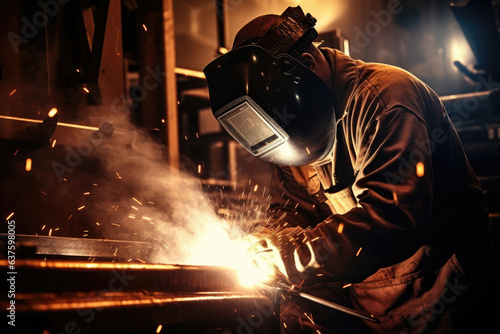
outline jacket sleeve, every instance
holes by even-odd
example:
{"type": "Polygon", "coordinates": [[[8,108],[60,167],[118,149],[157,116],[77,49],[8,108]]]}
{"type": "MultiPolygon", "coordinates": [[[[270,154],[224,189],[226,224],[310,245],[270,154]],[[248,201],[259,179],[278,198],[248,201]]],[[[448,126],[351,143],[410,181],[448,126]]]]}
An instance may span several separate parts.
{"type": "MultiPolygon", "coordinates": [[[[385,111],[371,121],[367,127],[354,134],[355,138],[351,138],[355,148],[356,157],[354,163],[356,176],[352,189],[357,201],[357,206],[342,215],[334,214],[323,220],[313,228],[301,230],[296,229],[283,229],[275,238],[280,245],[281,256],[284,260],[288,276],[292,281],[312,283],[322,280],[330,280],[355,282],[360,281],[372,274],[380,268],[395,264],[411,256],[423,243],[429,227],[433,189],[431,149],[427,128],[423,120],[410,110],[399,106],[385,111]]],[[[314,210],[293,210],[294,203],[306,198],[303,191],[294,192],[296,185],[286,170],[281,172],[282,183],[277,185],[277,191],[281,191],[289,197],[281,196],[278,202],[271,205],[275,213],[278,208],[287,214],[286,220],[292,217],[303,227],[303,221],[316,218],[310,215],[314,210]]]]}
{"type": "Polygon", "coordinates": [[[307,228],[315,225],[330,215],[331,211],[324,202],[326,198],[320,186],[319,181],[316,176],[317,189],[311,189],[311,181],[307,172],[309,168],[304,168],[275,166],[271,181],[271,189],[270,193],[271,201],[268,211],[268,215],[272,221],[275,228],[298,227],[307,228]]]}

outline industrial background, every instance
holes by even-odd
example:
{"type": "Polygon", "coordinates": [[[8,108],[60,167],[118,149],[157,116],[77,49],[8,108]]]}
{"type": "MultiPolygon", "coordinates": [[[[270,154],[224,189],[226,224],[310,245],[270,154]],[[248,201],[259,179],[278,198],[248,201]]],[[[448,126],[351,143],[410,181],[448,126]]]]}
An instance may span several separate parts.
{"type": "Polygon", "coordinates": [[[185,257],[186,249],[194,248],[192,238],[209,234],[209,220],[223,219],[233,225],[259,219],[265,212],[272,166],[253,157],[227,135],[212,116],[203,68],[216,57],[231,49],[233,37],[242,25],[258,15],[282,12],[286,7],[299,5],[318,19],[319,40],[326,46],[337,48],[354,58],[399,66],[417,76],[438,93],[460,135],[469,159],[483,185],[491,222],[492,241],[498,254],[500,224],[500,0],[454,1],[412,0],[270,0],[4,0],[0,5],[0,206],[2,261],[7,265],[7,239],[12,230],[17,236],[17,322],[34,333],[83,332],[161,332],[163,326],[173,332],[225,333],[244,328],[266,333],[276,330],[273,301],[262,294],[238,290],[231,271],[215,266],[203,267],[185,257]],[[255,321],[256,304],[261,318],[255,321]],[[93,267],[84,263],[104,263],[93,267]]]}

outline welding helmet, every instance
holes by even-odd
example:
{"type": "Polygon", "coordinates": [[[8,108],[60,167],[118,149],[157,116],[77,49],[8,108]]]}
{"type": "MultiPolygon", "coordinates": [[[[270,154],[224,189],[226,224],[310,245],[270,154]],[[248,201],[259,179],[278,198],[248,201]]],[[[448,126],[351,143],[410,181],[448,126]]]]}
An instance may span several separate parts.
{"type": "Polygon", "coordinates": [[[255,43],[241,45],[214,60],[204,68],[208,84],[211,106],[215,117],[229,134],[253,155],[265,161],[279,165],[300,166],[310,164],[325,158],[332,150],[336,129],[335,115],[332,102],[331,93],[326,85],[318,76],[297,60],[317,36],[317,32],[313,27],[316,21],[310,14],[305,15],[298,6],[288,8],[274,25],[255,43]]]}

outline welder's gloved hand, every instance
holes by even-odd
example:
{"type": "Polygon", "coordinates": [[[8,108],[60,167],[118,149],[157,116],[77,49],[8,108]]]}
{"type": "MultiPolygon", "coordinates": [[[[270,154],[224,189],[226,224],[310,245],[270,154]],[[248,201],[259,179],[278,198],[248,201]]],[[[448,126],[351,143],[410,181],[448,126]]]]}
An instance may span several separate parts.
{"type": "Polygon", "coordinates": [[[319,266],[312,255],[313,253],[310,248],[310,243],[303,240],[307,239],[302,228],[297,227],[293,228],[288,228],[275,232],[268,230],[261,230],[258,235],[260,239],[249,248],[249,254],[254,260],[257,267],[273,272],[276,279],[286,278],[291,284],[300,285],[309,278],[311,272],[319,266]]]}

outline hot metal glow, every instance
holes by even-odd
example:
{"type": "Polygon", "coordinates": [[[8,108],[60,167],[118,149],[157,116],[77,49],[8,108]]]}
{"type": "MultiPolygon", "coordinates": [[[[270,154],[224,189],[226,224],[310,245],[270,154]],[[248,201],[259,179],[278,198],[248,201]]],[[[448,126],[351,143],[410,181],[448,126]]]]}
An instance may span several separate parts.
{"type": "Polygon", "coordinates": [[[416,173],[418,177],[423,177],[425,173],[424,166],[425,165],[421,162],[418,162],[416,166],[416,173]]]}
{"type": "Polygon", "coordinates": [[[55,116],[58,112],[59,111],[55,108],[53,108],[49,111],[48,116],[48,117],[52,117],[51,118],[55,116]]]}
{"type": "Polygon", "coordinates": [[[357,252],[356,255],[356,256],[360,256],[359,255],[362,249],[362,247],[360,247],[357,252]]]}
{"type": "Polygon", "coordinates": [[[227,231],[222,224],[215,224],[208,233],[198,240],[190,258],[189,263],[203,265],[213,265],[229,267],[237,271],[239,278],[241,284],[248,287],[270,280],[272,278],[273,272],[268,268],[260,268],[255,265],[251,257],[248,253],[248,248],[252,245],[255,240],[248,238],[231,239],[227,231]]]}
{"type": "Polygon", "coordinates": [[[27,158],[26,161],[26,165],[25,167],[26,171],[29,171],[27,172],[31,171],[32,167],[32,160],[31,158],[27,158]]]}
{"type": "MultiPolygon", "coordinates": [[[[97,127],[88,126],[68,123],[58,122],[57,125],[59,126],[75,128],[96,131],[100,129],[97,127]]],[[[42,123],[43,121],[41,120],[18,117],[10,116],[0,115],[0,119],[12,120],[25,122],[36,123],[42,123]]]]}
{"type": "Polygon", "coordinates": [[[343,223],[339,223],[337,231],[340,235],[343,231],[344,225],[343,223]]]}

